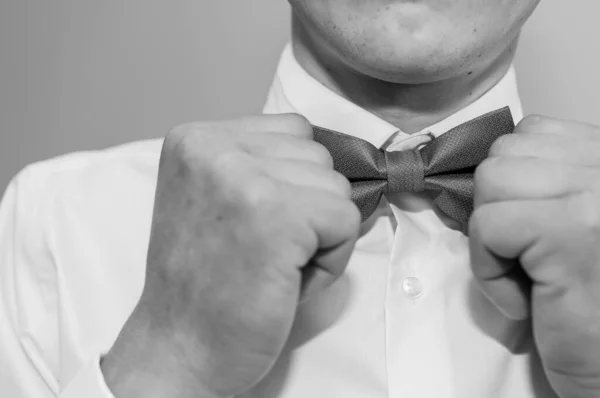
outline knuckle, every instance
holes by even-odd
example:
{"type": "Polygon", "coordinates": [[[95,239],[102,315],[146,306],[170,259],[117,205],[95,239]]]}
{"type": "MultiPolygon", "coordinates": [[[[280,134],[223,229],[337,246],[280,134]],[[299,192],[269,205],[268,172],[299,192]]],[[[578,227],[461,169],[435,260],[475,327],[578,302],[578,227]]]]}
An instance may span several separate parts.
{"type": "Polygon", "coordinates": [[[314,141],[310,141],[311,143],[311,148],[310,150],[314,156],[317,162],[322,165],[329,168],[333,168],[334,163],[330,152],[322,145],[314,141]]]}
{"type": "Polygon", "coordinates": [[[205,171],[219,172],[217,171],[230,172],[236,168],[238,172],[251,157],[245,148],[244,136],[233,136],[238,126],[229,122],[195,122],[181,125],[172,129],[166,137],[164,146],[182,163],[193,170],[202,167],[205,171]],[[231,130],[232,125],[236,128],[231,130]]]}
{"type": "Polygon", "coordinates": [[[350,228],[355,229],[357,232],[359,228],[362,221],[362,216],[358,207],[354,203],[350,201],[351,202],[348,202],[349,209],[348,210],[348,219],[350,227],[350,228]]]}
{"type": "Polygon", "coordinates": [[[311,123],[309,122],[307,118],[299,114],[293,113],[281,115],[284,120],[286,124],[288,124],[293,132],[298,136],[304,138],[311,139],[313,135],[313,131],[311,123]]]}
{"type": "Polygon", "coordinates": [[[516,133],[520,134],[535,133],[556,133],[564,131],[565,126],[563,121],[545,116],[539,115],[529,115],[522,120],[517,126],[516,133]]]}
{"type": "Polygon", "coordinates": [[[192,136],[203,135],[210,133],[221,128],[222,123],[209,121],[197,121],[195,122],[187,123],[179,125],[171,129],[170,133],[168,134],[177,137],[185,136],[186,137],[192,136]]]}
{"type": "Polygon", "coordinates": [[[195,129],[196,123],[184,123],[186,124],[181,124],[174,127],[170,130],[167,136],[167,137],[172,136],[179,136],[188,134],[190,131],[195,129]]]}
{"type": "Polygon", "coordinates": [[[190,132],[192,128],[190,124],[185,124],[183,125],[179,125],[171,129],[167,134],[164,141],[163,145],[163,149],[173,152],[176,152],[181,149],[181,146],[186,145],[189,140],[190,136],[190,132]]]}
{"type": "Polygon", "coordinates": [[[487,183],[493,176],[496,171],[499,162],[499,158],[486,158],[476,169],[474,175],[474,181],[475,185],[479,188],[485,187],[487,183]]]}
{"type": "Polygon", "coordinates": [[[545,119],[543,116],[535,114],[534,114],[524,117],[517,126],[517,130],[524,132],[526,132],[530,130],[534,130],[538,129],[541,122],[545,119]]]}
{"type": "Polygon", "coordinates": [[[215,132],[222,130],[218,124],[211,122],[192,122],[174,127],[167,135],[165,139],[165,145],[171,150],[183,156],[205,152],[208,147],[214,146],[215,143],[222,141],[221,135],[215,132]]]}
{"type": "Polygon", "coordinates": [[[493,219],[494,215],[492,204],[480,206],[474,210],[469,221],[468,228],[469,237],[486,246],[490,245],[492,243],[490,238],[492,230],[496,224],[493,219]]]}
{"type": "Polygon", "coordinates": [[[587,126],[593,133],[595,136],[596,138],[599,133],[600,135],[600,125],[593,125],[588,123],[587,126]]]}
{"type": "Polygon", "coordinates": [[[344,200],[339,202],[336,206],[337,212],[335,219],[339,226],[341,230],[349,231],[358,233],[362,219],[361,213],[356,205],[352,201],[348,200],[344,200]]]}
{"type": "Polygon", "coordinates": [[[567,209],[569,220],[576,225],[579,230],[583,230],[586,236],[590,237],[594,237],[594,241],[597,241],[598,236],[600,236],[600,202],[598,199],[597,195],[589,191],[584,191],[576,195],[570,196],[567,200],[567,209]]]}
{"type": "Polygon", "coordinates": [[[194,168],[200,161],[201,163],[202,155],[201,147],[197,143],[197,137],[191,124],[178,126],[171,130],[166,137],[163,144],[163,149],[161,157],[161,162],[168,160],[171,161],[175,161],[179,164],[187,168],[194,168]]]}
{"type": "Polygon", "coordinates": [[[254,160],[252,156],[246,152],[235,150],[225,150],[215,155],[205,167],[211,172],[217,182],[221,182],[219,183],[230,187],[227,189],[237,192],[253,182],[252,173],[255,168],[254,160]]]}
{"type": "Polygon", "coordinates": [[[211,159],[210,163],[205,166],[206,172],[210,174],[210,180],[205,189],[216,192],[224,203],[228,203],[245,214],[258,213],[266,208],[272,209],[279,196],[275,181],[260,171],[260,167],[253,156],[243,151],[229,150],[218,154],[211,159]]]}
{"type": "Polygon", "coordinates": [[[332,175],[333,186],[335,187],[336,191],[340,192],[345,198],[350,198],[352,190],[351,185],[349,181],[346,177],[339,173],[334,171],[331,175],[332,175]]]}
{"type": "Polygon", "coordinates": [[[532,114],[528,115],[523,118],[521,123],[525,124],[526,125],[535,125],[547,118],[542,115],[538,114],[532,114]]]}
{"type": "Polygon", "coordinates": [[[516,144],[517,140],[517,135],[513,134],[507,134],[500,137],[494,142],[490,148],[489,152],[489,156],[493,157],[498,156],[509,153],[516,144]]]}
{"type": "Polygon", "coordinates": [[[473,238],[474,237],[478,238],[480,237],[482,221],[482,206],[474,210],[471,215],[468,225],[468,229],[469,237],[473,238]]]}
{"type": "Polygon", "coordinates": [[[213,169],[220,171],[225,175],[234,175],[242,166],[247,157],[246,153],[235,151],[222,151],[215,155],[213,162],[213,169]]]}
{"type": "Polygon", "coordinates": [[[265,176],[256,176],[255,178],[247,179],[240,185],[240,196],[246,207],[254,211],[258,211],[266,209],[272,209],[277,202],[277,198],[279,197],[279,190],[276,181],[265,176]]]}

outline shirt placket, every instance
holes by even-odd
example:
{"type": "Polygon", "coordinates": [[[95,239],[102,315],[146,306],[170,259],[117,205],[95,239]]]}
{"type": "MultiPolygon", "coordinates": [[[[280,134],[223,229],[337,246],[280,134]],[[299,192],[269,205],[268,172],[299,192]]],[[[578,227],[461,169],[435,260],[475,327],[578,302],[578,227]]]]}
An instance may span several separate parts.
{"type": "MultiPolygon", "coordinates": [[[[439,339],[439,329],[443,323],[443,296],[433,288],[441,282],[442,275],[437,275],[431,271],[442,264],[433,244],[436,238],[427,228],[421,228],[419,213],[405,214],[404,204],[426,201],[419,194],[402,193],[388,195],[388,215],[394,227],[394,236],[389,266],[385,307],[386,315],[386,345],[389,397],[393,398],[410,397],[451,397],[452,380],[447,357],[445,342],[439,339]],[[426,375],[435,375],[436,381],[428,379],[426,375]]],[[[392,151],[401,150],[413,150],[426,144],[434,138],[428,130],[413,135],[397,134],[384,149],[392,151]]],[[[423,202],[423,208],[430,206],[423,202]]]]}

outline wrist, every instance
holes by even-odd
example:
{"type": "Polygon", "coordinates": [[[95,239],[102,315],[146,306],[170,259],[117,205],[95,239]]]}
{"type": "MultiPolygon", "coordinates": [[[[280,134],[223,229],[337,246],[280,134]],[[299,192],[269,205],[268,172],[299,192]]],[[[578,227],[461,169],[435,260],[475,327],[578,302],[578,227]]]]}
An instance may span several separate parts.
{"type": "MultiPolygon", "coordinates": [[[[153,333],[149,326],[149,317],[141,317],[139,313],[135,312],[126,324],[114,345],[100,360],[100,368],[107,386],[116,398],[132,398],[136,397],[153,398],[223,398],[212,392],[207,386],[201,370],[188,365],[188,360],[179,354],[194,349],[190,347],[173,347],[172,342],[156,336],[165,333],[153,333]]],[[[197,353],[196,358],[201,358],[203,354],[197,353]]]]}
{"type": "Polygon", "coordinates": [[[209,392],[201,385],[195,381],[177,374],[176,371],[164,372],[157,372],[144,366],[136,367],[123,367],[108,354],[100,360],[100,368],[104,376],[105,383],[115,398],[132,398],[136,397],[153,398],[223,398],[209,392]]]}

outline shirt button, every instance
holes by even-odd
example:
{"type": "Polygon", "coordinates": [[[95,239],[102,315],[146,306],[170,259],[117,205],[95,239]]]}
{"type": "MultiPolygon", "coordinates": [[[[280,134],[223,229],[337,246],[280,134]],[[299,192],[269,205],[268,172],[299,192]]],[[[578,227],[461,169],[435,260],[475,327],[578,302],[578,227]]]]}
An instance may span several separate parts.
{"type": "Polygon", "coordinates": [[[408,277],[402,281],[402,286],[403,290],[408,297],[412,299],[416,299],[422,296],[423,292],[423,284],[418,278],[414,277],[408,277]]]}

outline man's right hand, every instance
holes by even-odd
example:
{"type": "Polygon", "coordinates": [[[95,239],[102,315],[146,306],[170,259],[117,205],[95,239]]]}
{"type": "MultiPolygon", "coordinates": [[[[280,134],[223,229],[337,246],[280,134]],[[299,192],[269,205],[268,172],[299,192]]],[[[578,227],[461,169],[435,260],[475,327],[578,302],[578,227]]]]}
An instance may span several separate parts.
{"type": "Polygon", "coordinates": [[[312,127],[302,116],[286,115],[250,117],[234,121],[183,125],[174,129],[165,140],[160,162],[145,284],[141,299],[109,353],[104,357],[101,365],[107,384],[116,397],[228,397],[242,393],[257,383],[273,366],[289,334],[299,298],[332,283],[344,270],[357,238],[360,221],[359,209],[350,201],[350,185],[344,177],[333,170],[332,160],[326,149],[312,140],[312,127]]]}

